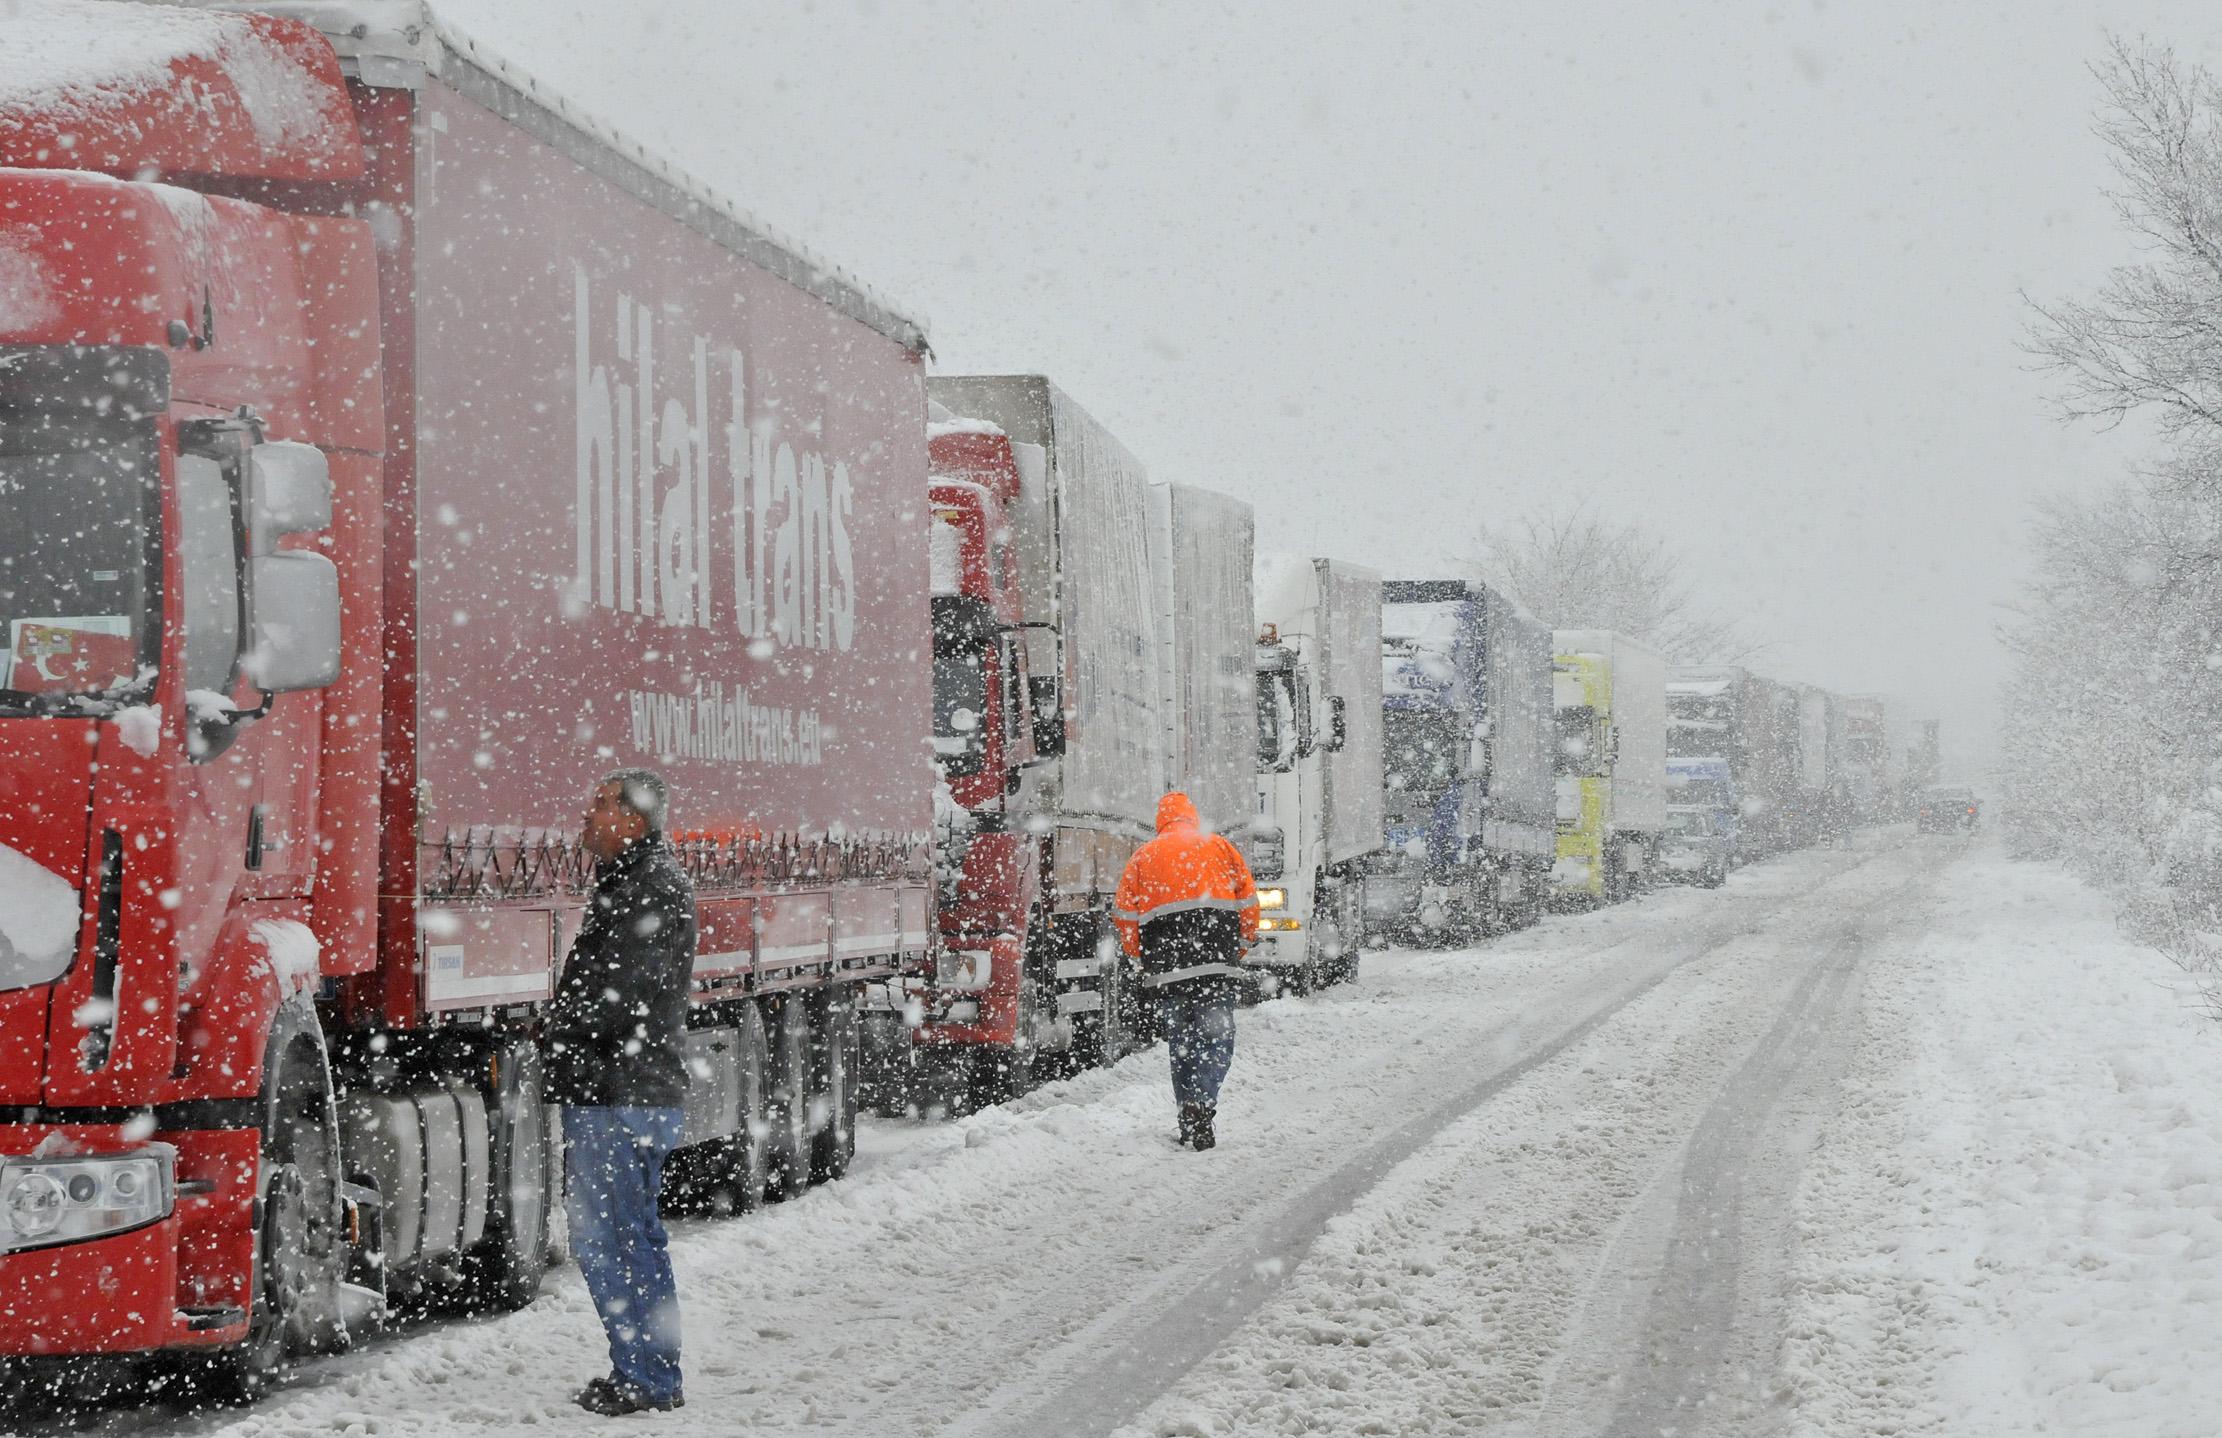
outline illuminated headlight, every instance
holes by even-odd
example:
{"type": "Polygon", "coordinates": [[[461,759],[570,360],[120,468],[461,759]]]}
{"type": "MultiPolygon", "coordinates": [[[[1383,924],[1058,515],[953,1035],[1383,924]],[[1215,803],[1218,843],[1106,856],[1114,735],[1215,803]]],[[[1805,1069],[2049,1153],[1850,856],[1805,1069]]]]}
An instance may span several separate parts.
{"type": "Polygon", "coordinates": [[[1287,895],[1285,888],[1277,887],[1268,887],[1257,890],[1257,898],[1261,910],[1272,910],[1286,907],[1287,895]]]}
{"type": "Polygon", "coordinates": [[[1260,920],[1260,930],[1264,932],[1292,932],[1301,930],[1302,925],[1300,920],[1293,918],[1276,918],[1268,917],[1260,920]]]}
{"type": "Polygon", "coordinates": [[[993,971],[991,950],[943,950],[937,959],[935,984],[939,988],[963,991],[983,990],[989,986],[993,971]]]}
{"type": "Polygon", "coordinates": [[[0,1251],[86,1239],[130,1229],[167,1217],[174,1205],[172,1158],[166,1150],[151,1150],[122,1155],[77,1157],[51,1160],[19,1158],[0,1163],[0,1251]]]}

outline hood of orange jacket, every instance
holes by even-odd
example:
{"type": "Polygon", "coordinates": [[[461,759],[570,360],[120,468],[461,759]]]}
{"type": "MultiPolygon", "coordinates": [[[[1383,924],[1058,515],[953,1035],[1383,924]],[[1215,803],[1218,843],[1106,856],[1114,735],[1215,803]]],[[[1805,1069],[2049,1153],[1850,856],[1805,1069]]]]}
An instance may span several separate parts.
{"type": "Polygon", "coordinates": [[[1200,826],[1200,815],[1192,801],[1183,792],[1173,791],[1163,796],[1159,802],[1156,813],[1156,831],[1160,836],[1180,827],[1196,828],[1200,826]]]}

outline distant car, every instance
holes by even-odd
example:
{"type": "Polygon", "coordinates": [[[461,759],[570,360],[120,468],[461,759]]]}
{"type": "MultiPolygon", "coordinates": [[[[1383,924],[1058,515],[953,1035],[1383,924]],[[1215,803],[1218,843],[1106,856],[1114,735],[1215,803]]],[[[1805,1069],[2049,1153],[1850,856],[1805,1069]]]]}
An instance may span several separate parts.
{"type": "Polygon", "coordinates": [[[1925,791],[1920,797],[1917,807],[1917,826],[1921,832],[1936,832],[1974,829],[1980,817],[1980,801],[1971,789],[1963,787],[1941,787],[1925,791]]]}

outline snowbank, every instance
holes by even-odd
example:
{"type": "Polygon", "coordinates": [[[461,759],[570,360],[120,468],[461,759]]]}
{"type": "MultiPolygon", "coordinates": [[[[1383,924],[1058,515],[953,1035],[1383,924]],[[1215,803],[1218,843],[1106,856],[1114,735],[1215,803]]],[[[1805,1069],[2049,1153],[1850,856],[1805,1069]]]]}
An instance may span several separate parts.
{"type": "Polygon", "coordinates": [[[2213,1027],[2190,1010],[2177,970],[2118,936],[2108,901],[2050,866],[1980,856],[1958,868],[1959,886],[1927,939],[1878,961],[1868,976],[1864,1041],[1798,1199],[1796,1218],[1805,1241],[1784,1364],[1804,1435],[1944,1433],[1956,1438],[2056,1433],[2208,1438],[2222,1428],[2222,1373],[2206,1350],[2222,1319],[2222,1089],[2213,1027]]]}

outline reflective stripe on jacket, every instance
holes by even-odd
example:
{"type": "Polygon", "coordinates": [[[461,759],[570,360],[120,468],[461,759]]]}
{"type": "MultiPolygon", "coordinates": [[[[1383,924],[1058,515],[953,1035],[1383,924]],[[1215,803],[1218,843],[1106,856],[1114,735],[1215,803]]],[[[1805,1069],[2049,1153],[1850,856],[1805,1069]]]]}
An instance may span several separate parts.
{"type": "Polygon", "coordinates": [[[1222,836],[1203,831],[1195,806],[1177,791],[1160,801],[1157,818],[1158,836],[1141,847],[1126,866],[1116,891],[1114,918],[1125,953],[1142,959],[1144,984],[1152,987],[1216,974],[1239,975],[1239,960],[1257,936],[1258,910],[1254,881],[1237,847],[1222,836]]]}

